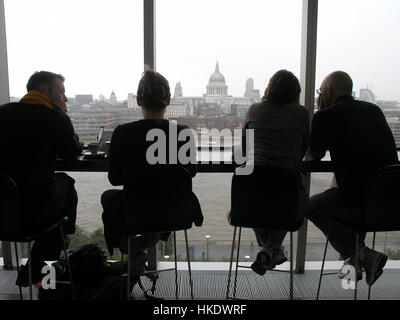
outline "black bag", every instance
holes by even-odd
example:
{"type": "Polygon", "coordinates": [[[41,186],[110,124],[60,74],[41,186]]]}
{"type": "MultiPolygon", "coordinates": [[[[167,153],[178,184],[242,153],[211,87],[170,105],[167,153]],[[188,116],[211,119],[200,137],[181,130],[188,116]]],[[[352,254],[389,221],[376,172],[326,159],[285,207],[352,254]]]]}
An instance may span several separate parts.
{"type": "MultiPolygon", "coordinates": [[[[98,278],[103,275],[104,272],[107,265],[107,257],[103,249],[97,245],[93,244],[86,244],[77,247],[73,250],[68,252],[68,256],[72,274],[73,279],[77,281],[86,280],[94,278],[98,278]]],[[[66,257],[62,256],[58,261],[52,264],[56,269],[61,277],[65,277],[68,273],[66,261],[66,257]]]]}
{"type": "MultiPolygon", "coordinates": [[[[121,276],[121,262],[111,263],[107,262],[107,257],[104,252],[99,246],[92,244],[86,244],[76,248],[68,253],[69,260],[77,299],[82,300],[106,300],[120,299],[127,295],[121,294],[126,292],[126,281],[122,281],[121,276]]],[[[56,283],[56,289],[47,289],[39,288],[39,299],[44,300],[69,300],[73,298],[72,294],[71,285],[63,282],[69,281],[67,266],[65,257],[61,257],[58,261],[52,264],[56,271],[56,281],[62,283],[56,283]]]]}
{"type": "MultiPolygon", "coordinates": [[[[78,247],[68,253],[69,259],[77,300],[126,300],[127,283],[126,278],[121,279],[121,270],[122,266],[121,262],[108,262],[105,253],[99,246],[92,244],[87,244],[78,247]]],[[[73,299],[71,285],[63,282],[69,281],[68,273],[65,256],[63,257],[52,265],[56,270],[56,281],[60,281],[63,283],[56,283],[56,289],[47,289],[39,288],[39,300],[69,300],[73,299]]],[[[155,289],[158,276],[154,274],[148,274],[147,276],[152,282],[152,289],[146,290],[143,286],[139,276],[132,276],[130,283],[131,288],[137,283],[143,292],[146,298],[152,298],[155,289]]],[[[127,270],[127,264],[125,260],[123,267],[125,273],[127,270]]]]}

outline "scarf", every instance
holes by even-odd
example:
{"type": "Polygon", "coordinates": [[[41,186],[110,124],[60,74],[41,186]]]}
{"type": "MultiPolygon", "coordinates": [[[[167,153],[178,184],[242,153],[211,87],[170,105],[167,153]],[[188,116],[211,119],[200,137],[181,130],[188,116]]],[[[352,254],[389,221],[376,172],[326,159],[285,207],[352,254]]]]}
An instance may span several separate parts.
{"type": "Polygon", "coordinates": [[[49,98],[45,95],[40,92],[35,90],[30,90],[20,101],[21,103],[36,104],[44,105],[49,108],[52,109],[53,109],[53,107],[49,98]]]}

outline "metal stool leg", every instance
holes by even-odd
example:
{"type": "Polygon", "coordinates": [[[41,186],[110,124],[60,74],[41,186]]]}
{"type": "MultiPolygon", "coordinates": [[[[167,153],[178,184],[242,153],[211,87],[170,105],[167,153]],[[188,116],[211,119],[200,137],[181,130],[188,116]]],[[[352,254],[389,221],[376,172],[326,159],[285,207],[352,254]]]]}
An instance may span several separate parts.
{"type": "Polygon", "coordinates": [[[128,245],[128,252],[127,257],[128,255],[127,272],[127,293],[126,291],[127,296],[127,300],[130,300],[130,279],[131,261],[131,236],[129,236],[127,237],[128,245]]]}
{"type": "Polygon", "coordinates": [[[177,264],[177,258],[176,241],[176,233],[175,231],[173,232],[174,238],[174,249],[175,267],[175,290],[176,300],[178,300],[178,281],[177,264]]]}
{"type": "MultiPolygon", "coordinates": [[[[16,258],[17,268],[17,272],[18,274],[20,270],[19,259],[17,245],[17,244],[15,241],[14,243],[16,258]]],[[[19,286],[19,290],[20,300],[23,300],[22,292],[22,288],[20,284],[19,286]]]]}
{"type": "Polygon", "coordinates": [[[330,222],[328,232],[326,239],[326,240],[323,257],[321,269],[318,286],[316,300],[320,299],[319,298],[320,289],[322,280],[323,273],[326,256],[328,243],[331,229],[332,222],[330,222]]]}
{"type": "Polygon", "coordinates": [[[193,290],[193,286],[191,270],[190,257],[189,251],[188,244],[187,230],[186,229],[184,230],[185,234],[185,239],[186,247],[187,259],[188,265],[189,277],[190,285],[191,295],[191,299],[194,300],[193,290]]]}
{"type": "MultiPolygon", "coordinates": [[[[376,249],[375,248],[376,234],[376,232],[373,233],[373,237],[372,250],[376,249]]],[[[370,300],[371,292],[371,286],[369,286],[368,291],[368,300],[370,300]]]]}
{"type": "Polygon", "coordinates": [[[290,289],[289,287],[290,293],[290,300],[293,300],[293,290],[294,292],[293,283],[293,232],[290,232],[290,289]]]}
{"type": "Polygon", "coordinates": [[[121,285],[120,296],[121,300],[123,299],[123,295],[124,295],[123,291],[124,275],[124,254],[125,253],[121,252],[121,285]]]}
{"type": "Polygon", "coordinates": [[[357,232],[356,237],[355,255],[355,277],[354,279],[355,283],[354,300],[357,300],[357,287],[358,287],[357,283],[358,283],[357,279],[357,275],[359,255],[359,235],[357,232]]]}
{"type": "Polygon", "coordinates": [[[32,271],[31,254],[31,244],[32,243],[28,242],[28,262],[29,280],[29,297],[31,301],[32,299],[32,271]]]}
{"type": "Polygon", "coordinates": [[[63,226],[61,224],[60,228],[60,232],[62,241],[63,250],[65,255],[67,267],[68,274],[70,282],[72,294],[73,299],[77,299],[75,288],[73,281],[72,273],[70,265],[69,257],[67,251],[66,243],[64,234],[63,230],[63,226]]]}
{"type": "Polygon", "coordinates": [[[234,228],[232,244],[231,251],[230,263],[228,277],[228,281],[226,293],[226,299],[229,299],[229,295],[230,285],[231,277],[232,267],[234,251],[234,246],[236,234],[237,227],[235,226],[234,228]]]}
{"type": "Polygon", "coordinates": [[[238,243],[237,252],[237,259],[236,264],[235,275],[234,288],[233,297],[237,297],[236,296],[237,280],[238,268],[240,256],[239,257],[240,250],[241,232],[242,228],[240,226],[239,229],[238,243]]]}

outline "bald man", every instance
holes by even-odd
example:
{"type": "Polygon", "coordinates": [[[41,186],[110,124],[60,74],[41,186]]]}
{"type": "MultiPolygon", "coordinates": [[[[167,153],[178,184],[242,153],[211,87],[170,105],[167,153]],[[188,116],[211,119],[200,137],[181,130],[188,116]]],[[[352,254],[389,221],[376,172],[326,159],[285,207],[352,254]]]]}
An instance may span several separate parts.
{"type": "MultiPolygon", "coordinates": [[[[379,168],[398,163],[395,140],[384,115],[379,107],[371,103],[355,100],[352,96],[353,82],[350,76],[342,71],[336,71],[326,77],[317,91],[319,95],[317,102],[319,111],[314,115],[311,131],[310,154],[314,160],[321,160],[329,150],[331,159],[335,165],[335,175],[338,186],[311,197],[308,218],[327,236],[332,217],[350,223],[357,223],[360,217],[363,200],[363,192],[366,181],[370,174],[379,168]]],[[[359,267],[357,271],[357,279],[361,281],[363,269],[365,270],[367,284],[371,285],[378,279],[387,260],[387,256],[366,247],[364,242],[365,234],[360,235],[359,267]]],[[[331,226],[329,238],[332,245],[340,254],[345,261],[343,266],[348,265],[354,265],[355,245],[356,234],[340,224],[333,222],[331,226]]],[[[339,277],[343,278],[346,274],[343,268],[339,271],[339,277]]]]}

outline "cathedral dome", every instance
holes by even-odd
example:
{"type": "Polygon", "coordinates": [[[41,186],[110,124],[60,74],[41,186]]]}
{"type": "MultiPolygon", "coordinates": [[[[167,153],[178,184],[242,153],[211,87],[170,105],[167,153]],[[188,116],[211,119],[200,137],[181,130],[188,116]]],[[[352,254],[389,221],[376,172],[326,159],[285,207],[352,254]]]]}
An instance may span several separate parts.
{"type": "Polygon", "coordinates": [[[210,76],[209,81],[210,82],[220,82],[225,83],[225,79],[222,73],[220,73],[219,68],[218,62],[217,61],[215,72],[210,76]]]}

